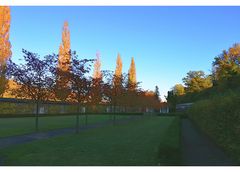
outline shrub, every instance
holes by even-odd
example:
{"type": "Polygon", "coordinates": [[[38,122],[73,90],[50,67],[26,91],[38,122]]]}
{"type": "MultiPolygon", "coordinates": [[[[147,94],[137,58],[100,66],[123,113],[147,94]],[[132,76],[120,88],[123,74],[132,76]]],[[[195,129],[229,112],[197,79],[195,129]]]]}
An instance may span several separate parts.
{"type": "Polygon", "coordinates": [[[240,163],[240,136],[239,138],[240,130],[240,92],[236,91],[228,90],[224,94],[220,95],[216,95],[208,99],[202,100],[195,103],[187,112],[188,116],[203,130],[214,140],[215,140],[217,144],[224,148],[224,149],[228,153],[235,159],[240,163]]]}

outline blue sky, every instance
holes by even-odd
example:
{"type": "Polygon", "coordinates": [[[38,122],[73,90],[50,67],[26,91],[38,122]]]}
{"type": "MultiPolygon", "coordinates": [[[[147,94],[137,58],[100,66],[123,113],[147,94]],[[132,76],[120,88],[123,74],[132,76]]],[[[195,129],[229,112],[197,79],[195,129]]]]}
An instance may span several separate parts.
{"type": "Polygon", "coordinates": [[[131,60],[131,56],[135,59],[137,74],[137,80],[142,82],[142,87],[145,89],[154,90],[155,86],[159,86],[161,96],[166,95],[168,90],[177,83],[182,83],[182,79],[189,70],[202,70],[209,75],[211,68],[211,64],[215,56],[216,56],[236,42],[240,42],[240,7],[134,7],[59,7],[50,6],[48,7],[29,7],[11,6],[11,23],[10,38],[13,54],[12,59],[16,60],[22,57],[21,49],[23,48],[37,53],[43,56],[52,53],[58,53],[58,49],[61,41],[61,33],[63,24],[66,19],[69,23],[71,38],[71,46],[72,50],[76,50],[79,56],[83,58],[94,58],[97,50],[101,52],[102,69],[114,70],[116,65],[117,52],[121,54],[123,62],[123,71],[127,73],[131,60]]]}

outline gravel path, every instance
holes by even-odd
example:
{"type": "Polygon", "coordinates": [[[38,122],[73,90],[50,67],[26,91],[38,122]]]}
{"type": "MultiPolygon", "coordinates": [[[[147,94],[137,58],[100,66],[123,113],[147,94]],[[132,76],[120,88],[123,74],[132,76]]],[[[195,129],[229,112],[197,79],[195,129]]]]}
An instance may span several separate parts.
{"type": "Polygon", "coordinates": [[[227,166],[236,165],[230,158],[226,156],[226,154],[211,141],[210,142],[209,138],[196,128],[189,119],[182,119],[182,126],[181,124],[182,132],[182,157],[183,165],[196,166],[227,166]]]}

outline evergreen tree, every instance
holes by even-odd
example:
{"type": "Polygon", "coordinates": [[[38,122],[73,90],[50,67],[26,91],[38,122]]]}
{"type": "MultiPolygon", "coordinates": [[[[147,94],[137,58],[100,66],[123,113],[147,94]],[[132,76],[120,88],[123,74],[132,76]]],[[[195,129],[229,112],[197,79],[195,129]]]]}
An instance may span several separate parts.
{"type": "Polygon", "coordinates": [[[7,60],[11,57],[12,52],[11,51],[11,45],[9,40],[10,24],[11,17],[10,12],[10,7],[6,6],[0,6],[0,97],[3,96],[4,93],[7,88],[7,84],[8,82],[6,76],[6,72],[7,68],[6,64],[7,60]]]}
{"type": "Polygon", "coordinates": [[[158,86],[155,86],[155,96],[157,101],[161,101],[159,90],[158,86]]]}

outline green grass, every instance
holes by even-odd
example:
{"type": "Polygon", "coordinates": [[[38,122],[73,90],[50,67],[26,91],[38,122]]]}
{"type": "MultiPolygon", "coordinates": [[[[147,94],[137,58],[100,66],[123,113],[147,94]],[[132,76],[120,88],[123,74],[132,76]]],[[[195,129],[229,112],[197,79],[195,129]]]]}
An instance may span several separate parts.
{"type": "MultiPolygon", "coordinates": [[[[35,132],[35,117],[21,117],[19,118],[0,118],[0,138],[3,137],[18,135],[35,132]]],[[[46,131],[55,129],[75,127],[76,123],[76,116],[74,115],[71,115],[67,116],[47,116],[45,117],[43,116],[39,118],[39,131],[46,131]]],[[[106,121],[110,119],[110,115],[88,115],[88,124],[92,124],[97,122],[106,121]]],[[[85,115],[81,115],[80,118],[80,125],[85,125],[85,115]]],[[[128,118],[130,116],[117,115],[116,119],[124,118],[128,118]]]]}
{"type": "Polygon", "coordinates": [[[67,135],[50,139],[32,142],[27,144],[10,147],[0,151],[0,156],[2,156],[4,160],[4,165],[82,165],[170,165],[176,165],[177,163],[171,155],[166,155],[166,152],[170,153],[174,156],[180,147],[179,136],[179,118],[175,117],[163,117],[155,116],[157,117],[146,118],[130,122],[126,124],[122,125],[108,126],[84,131],[77,134],[67,135]],[[167,151],[163,151],[166,146],[167,151]]]}

